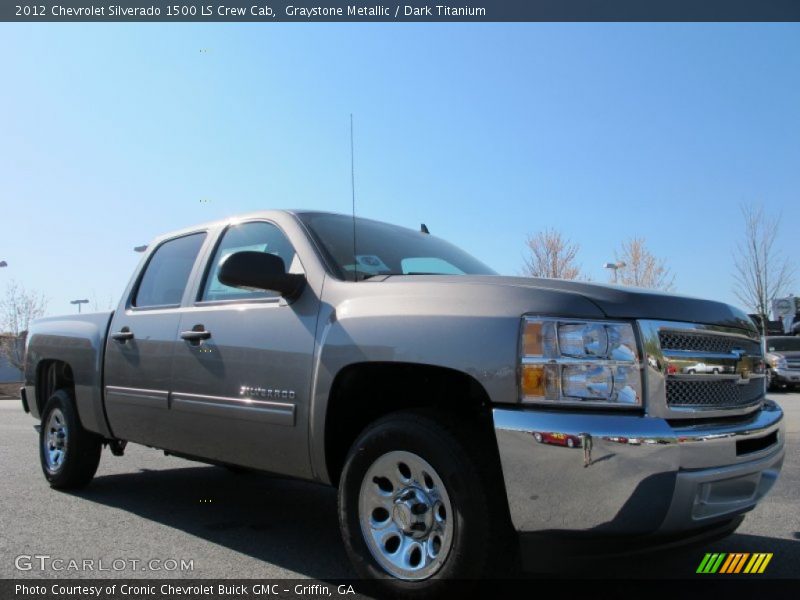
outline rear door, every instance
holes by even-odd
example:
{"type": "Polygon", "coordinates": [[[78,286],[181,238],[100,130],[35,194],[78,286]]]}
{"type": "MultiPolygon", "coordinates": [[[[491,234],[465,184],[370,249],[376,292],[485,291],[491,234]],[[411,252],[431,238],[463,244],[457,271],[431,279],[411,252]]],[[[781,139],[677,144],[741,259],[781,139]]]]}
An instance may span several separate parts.
{"type": "Polygon", "coordinates": [[[222,233],[198,284],[194,300],[182,313],[172,369],[171,420],[175,449],[187,454],[256,468],[277,473],[309,475],[308,432],[308,414],[314,338],[319,301],[310,284],[291,304],[274,292],[247,290],[225,286],[218,279],[219,264],[230,254],[243,250],[268,252],[282,257],[288,272],[304,273],[303,265],[288,238],[274,221],[253,220],[229,225],[222,233]],[[202,333],[202,339],[193,338],[192,332],[202,333]]]}
{"type": "Polygon", "coordinates": [[[172,361],[180,319],[180,308],[187,286],[198,263],[198,259],[206,237],[205,231],[186,234],[161,242],[150,255],[145,267],[127,292],[113,318],[106,346],[105,373],[105,402],[108,419],[113,433],[118,438],[159,447],[169,447],[170,436],[168,423],[169,387],[172,361]]]}

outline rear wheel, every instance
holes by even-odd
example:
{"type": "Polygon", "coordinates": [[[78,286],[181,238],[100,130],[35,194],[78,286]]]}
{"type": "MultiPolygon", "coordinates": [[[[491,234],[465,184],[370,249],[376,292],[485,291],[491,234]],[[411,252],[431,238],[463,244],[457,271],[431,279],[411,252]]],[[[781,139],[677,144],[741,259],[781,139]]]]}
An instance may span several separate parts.
{"type": "Polygon", "coordinates": [[[497,568],[515,566],[516,556],[504,490],[499,479],[499,465],[491,464],[489,458],[496,454],[477,427],[461,424],[456,428],[432,413],[400,412],[383,418],[368,427],[353,446],[347,458],[339,487],[339,518],[346,549],[359,575],[365,578],[378,579],[388,593],[437,593],[446,579],[469,579],[497,574],[497,568]]]}
{"type": "Polygon", "coordinates": [[[98,467],[102,446],[102,440],[99,436],[84,429],[79,421],[72,397],[66,390],[58,390],[48,400],[43,411],[39,437],[40,461],[44,475],[52,487],[61,489],[78,488],[87,485],[93,477],[98,467]]]}

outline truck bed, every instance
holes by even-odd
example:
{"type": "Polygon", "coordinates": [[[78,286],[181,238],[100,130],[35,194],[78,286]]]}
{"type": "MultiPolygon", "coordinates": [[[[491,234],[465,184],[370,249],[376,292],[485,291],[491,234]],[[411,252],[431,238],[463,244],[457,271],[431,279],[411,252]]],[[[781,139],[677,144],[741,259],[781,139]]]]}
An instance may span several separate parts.
{"type": "Polygon", "coordinates": [[[26,392],[32,415],[41,419],[41,411],[47,399],[36,387],[38,379],[54,361],[62,361],[70,365],[70,372],[75,384],[76,405],[82,425],[87,429],[106,436],[110,435],[104,413],[102,398],[103,374],[103,365],[106,337],[114,311],[47,317],[36,321],[29,332],[25,377],[26,392]]]}

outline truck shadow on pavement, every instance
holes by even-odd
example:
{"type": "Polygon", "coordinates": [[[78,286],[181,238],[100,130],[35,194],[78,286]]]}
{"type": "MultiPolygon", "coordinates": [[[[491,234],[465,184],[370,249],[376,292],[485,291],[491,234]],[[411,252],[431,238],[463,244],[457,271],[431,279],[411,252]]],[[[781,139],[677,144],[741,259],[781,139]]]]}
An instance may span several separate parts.
{"type": "MultiPolygon", "coordinates": [[[[354,577],[342,544],[338,526],[335,489],[320,485],[248,472],[234,473],[222,467],[199,466],[164,470],[141,470],[135,473],[98,476],[89,487],[73,494],[86,500],[126,511],[151,521],[163,524],[252,557],[315,579],[354,577]]],[[[263,577],[267,573],[251,572],[246,576],[263,577]]],[[[246,575],[242,573],[231,573],[227,576],[246,575]]]]}
{"type": "MultiPolygon", "coordinates": [[[[321,580],[355,577],[344,550],[339,533],[335,489],[321,485],[250,472],[233,473],[221,467],[192,466],[183,468],[156,470],[143,469],[134,473],[97,476],[88,489],[71,494],[86,500],[126,511],[301,575],[321,580]]],[[[735,533],[720,540],[664,550],[609,557],[576,558],[572,557],[543,561],[542,566],[517,575],[522,577],[667,578],[694,578],[696,569],[707,552],[766,552],[775,554],[765,577],[797,577],[797,566],[800,562],[800,541],[735,533]]],[[[275,576],[271,572],[228,573],[254,577],[275,576]]]]}

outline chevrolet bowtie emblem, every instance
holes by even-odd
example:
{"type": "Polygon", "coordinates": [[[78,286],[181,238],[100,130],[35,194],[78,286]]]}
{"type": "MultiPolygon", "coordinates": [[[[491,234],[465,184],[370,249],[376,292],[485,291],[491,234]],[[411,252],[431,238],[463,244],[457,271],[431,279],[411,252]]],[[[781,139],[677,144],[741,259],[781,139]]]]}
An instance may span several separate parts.
{"type": "Polygon", "coordinates": [[[737,361],[735,367],[735,372],[741,376],[737,383],[744,384],[749,383],[752,373],[759,373],[763,370],[761,367],[762,363],[760,358],[747,355],[743,349],[736,348],[731,351],[736,357],[737,361]]]}

